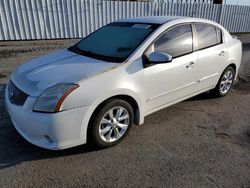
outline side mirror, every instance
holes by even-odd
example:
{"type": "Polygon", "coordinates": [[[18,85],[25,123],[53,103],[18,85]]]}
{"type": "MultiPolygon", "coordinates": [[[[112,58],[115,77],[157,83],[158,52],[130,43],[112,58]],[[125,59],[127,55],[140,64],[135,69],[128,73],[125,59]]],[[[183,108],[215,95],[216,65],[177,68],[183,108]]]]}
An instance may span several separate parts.
{"type": "Polygon", "coordinates": [[[156,51],[151,53],[150,53],[147,59],[149,60],[147,61],[151,64],[154,64],[167,63],[172,61],[172,56],[169,54],[164,52],[156,51]]]}

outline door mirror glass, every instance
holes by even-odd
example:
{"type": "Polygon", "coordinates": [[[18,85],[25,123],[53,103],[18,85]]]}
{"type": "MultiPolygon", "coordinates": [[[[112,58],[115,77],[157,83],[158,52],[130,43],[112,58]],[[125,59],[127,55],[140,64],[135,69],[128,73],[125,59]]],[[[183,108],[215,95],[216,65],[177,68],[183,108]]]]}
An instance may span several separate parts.
{"type": "Polygon", "coordinates": [[[156,51],[151,53],[150,53],[148,57],[148,60],[150,64],[154,64],[167,63],[172,61],[172,56],[169,54],[164,52],[156,51]]]}

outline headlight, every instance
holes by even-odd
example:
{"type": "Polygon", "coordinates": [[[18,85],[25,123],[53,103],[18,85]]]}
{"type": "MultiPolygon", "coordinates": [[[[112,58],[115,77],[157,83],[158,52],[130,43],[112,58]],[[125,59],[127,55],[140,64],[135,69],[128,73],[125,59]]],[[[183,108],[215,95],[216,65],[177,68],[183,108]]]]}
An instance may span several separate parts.
{"type": "Polygon", "coordinates": [[[48,112],[58,112],[62,110],[67,110],[65,109],[61,109],[61,106],[65,98],[74,90],[79,87],[79,85],[73,84],[59,84],[45,90],[41,95],[40,95],[35,103],[34,108],[33,106],[33,111],[48,112]]]}

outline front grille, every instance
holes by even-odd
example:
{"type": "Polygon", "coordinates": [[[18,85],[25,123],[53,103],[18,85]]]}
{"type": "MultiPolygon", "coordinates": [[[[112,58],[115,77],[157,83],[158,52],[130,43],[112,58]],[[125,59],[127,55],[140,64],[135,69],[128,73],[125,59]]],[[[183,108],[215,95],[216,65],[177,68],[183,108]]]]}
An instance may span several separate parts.
{"type": "Polygon", "coordinates": [[[8,96],[11,103],[19,106],[22,106],[25,102],[28,96],[28,95],[15,86],[13,82],[12,83],[11,79],[8,85],[8,96]]]}

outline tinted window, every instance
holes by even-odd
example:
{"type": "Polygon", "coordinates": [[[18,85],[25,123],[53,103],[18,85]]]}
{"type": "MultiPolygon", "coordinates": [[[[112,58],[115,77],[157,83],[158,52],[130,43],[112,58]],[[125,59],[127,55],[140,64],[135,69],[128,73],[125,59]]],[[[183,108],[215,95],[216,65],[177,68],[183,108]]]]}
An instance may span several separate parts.
{"type": "Polygon", "coordinates": [[[190,24],[187,24],[183,25],[177,26],[169,30],[164,34],[156,41],[154,45],[155,51],[161,51],[166,52],[175,57],[186,54],[192,52],[193,45],[192,32],[191,26],[190,24]]]}
{"type": "Polygon", "coordinates": [[[198,41],[198,48],[201,49],[216,45],[217,44],[222,42],[221,31],[221,30],[211,25],[203,24],[195,24],[196,29],[197,33],[198,41]]]}
{"type": "Polygon", "coordinates": [[[89,35],[81,41],[76,45],[69,49],[75,52],[83,55],[95,58],[109,61],[122,62],[141,44],[143,40],[159,26],[159,25],[135,23],[115,22],[105,26],[101,28],[95,32],[89,35]]]}

